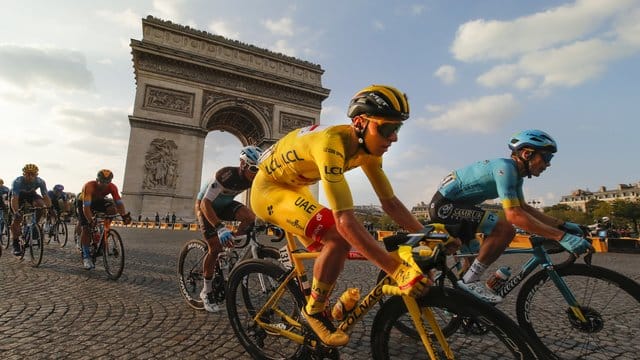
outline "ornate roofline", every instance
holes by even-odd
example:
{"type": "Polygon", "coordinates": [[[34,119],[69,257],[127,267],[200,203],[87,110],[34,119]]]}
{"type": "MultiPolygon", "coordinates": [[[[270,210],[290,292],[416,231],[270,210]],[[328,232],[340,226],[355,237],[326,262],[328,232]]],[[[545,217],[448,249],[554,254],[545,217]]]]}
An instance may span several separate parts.
{"type": "Polygon", "coordinates": [[[204,37],[210,40],[225,43],[252,52],[286,61],[295,63],[299,65],[314,69],[322,74],[324,71],[319,64],[316,64],[283,54],[274,52],[270,50],[258,47],[254,45],[244,43],[237,40],[229,39],[223,36],[214,34],[201,30],[191,28],[191,27],[174,23],[168,20],[164,20],[148,15],[146,19],[142,19],[143,24],[146,23],[151,23],[170,28],[194,35],[204,37]]]}

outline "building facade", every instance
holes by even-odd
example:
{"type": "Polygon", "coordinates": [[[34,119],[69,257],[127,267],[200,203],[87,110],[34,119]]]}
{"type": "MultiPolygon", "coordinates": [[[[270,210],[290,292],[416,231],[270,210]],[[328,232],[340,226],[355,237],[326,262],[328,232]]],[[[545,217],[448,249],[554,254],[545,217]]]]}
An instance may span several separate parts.
{"type": "Polygon", "coordinates": [[[559,204],[563,204],[580,211],[586,211],[586,203],[592,200],[596,200],[608,202],[612,202],[618,200],[623,200],[638,201],[640,198],[640,182],[633,184],[619,184],[617,189],[608,190],[605,186],[601,186],[598,191],[593,192],[588,190],[584,190],[580,189],[573,191],[571,195],[566,195],[561,197],[559,204]]]}

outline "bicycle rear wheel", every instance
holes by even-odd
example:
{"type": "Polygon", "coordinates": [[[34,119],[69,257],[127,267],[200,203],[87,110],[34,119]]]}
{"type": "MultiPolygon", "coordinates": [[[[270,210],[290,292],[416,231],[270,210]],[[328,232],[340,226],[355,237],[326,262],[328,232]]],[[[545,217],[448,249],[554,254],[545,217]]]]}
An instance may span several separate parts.
{"type": "Polygon", "coordinates": [[[125,258],[123,242],[119,234],[114,229],[110,229],[106,241],[102,243],[102,254],[105,270],[108,276],[112,280],[117,280],[122,275],[124,268],[124,262],[125,258]]]}
{"type": "Polygon", "coordinates": [[[55,225],[54,231],[56,240],[57,240],[61,248],[66,246],[68,239],[68,231],[67,224],[63,221],[57,221],[55,225]]]}
{"type": "MultiPolygon", "coordinates": [[[[8,223],[3,220],[5,219],[0,219],[0,247],[5,247],[3,248],[8,249],[10,241],[10,227],[8,223]]],[[[0,214],[1,217],[4,214],[0,214]]]]}
{"type": "MultiPolygon", "coordinates": [[[[487,333],[480,335],[473,335],[460,331],[450,334],[446,339],[456,359],[477,359],[480,353],[482,358],[493,359],[534,359],[539,358],[528,343],[525,335],[509,317],[494,307],[477,299],[461,290],[455,289],[432,287],[427,295],[417,301],[421,307],[430,307],[434,313],[441,312],[446,312],[459,317],[470,318],[480,323],[487,329],[487,333]]],[[[411,327],[417,335],[415,327],[402,298],[396,296],[386,301],[383,307],[376,315],[371,329],[372,357],[376,359],[423,359],[429,357],[420,339],[409,335],[397,329],[411,327]]],[[[429,336],[437,354],[442,358],[446,358],[434,335],[429,336]]],[[[433,333],[426,322],[429,334],[433,333]]]]}
{"type": "MultiPolygon", "coordinates": [[[[259,326],[253,319],[272,296],[285,277],[285,271],[271,260],[257,259],[243,261],[236,265],[229,278],[226,300],[226,306],[230,323],[240,343],[249,354],[255,359],[291,359],[304,358],[307,350],[304,346],[259,326]]],[[[304,298],[297,285],[292,282],[286,285],[286,291],[273,306],[262,314],[261,321],[277,327],[301,334],[300,329],[294,329],[282,315],[298,320],[300,316],[300,310],[304,303],[304,298]]]]}
{"type": "Polygon", "coordinates": [[[597,266],[589,266],[585,264],[573,264],[556,270],[577,300],[588,321],[586,324],[581,323],[572,312],[561,293],[545,271],[540,271],[532,275],[523,285],[518,295],[516,310],[519,323],[535,342],[544,347],[548,358],[557,359],[637,359],[640,324],[640,284],[614,271],[597,266]]]}
{"type": "Polygon", "coordinates": [[[178,272],[179,291],[189,305],[195,309],[200,310],[204,308],[203,303],[199,295],[203,287],[203,262],[208,250],[208,245],[202,240],[198,239],[194,239],[188,241],[183,247],[179,256],[177,274],[178,272]]]}
{"type": "Polygon", "coordinates": [[[25,238],[25,248],[28,248],[30,257],[30,263],[32,267],[37,267],[41,264],[43,256],[44,246],[44,240],[39,226],[35,225],[31,225],[27,227],[27,233],[23,235],[25,238]]]}

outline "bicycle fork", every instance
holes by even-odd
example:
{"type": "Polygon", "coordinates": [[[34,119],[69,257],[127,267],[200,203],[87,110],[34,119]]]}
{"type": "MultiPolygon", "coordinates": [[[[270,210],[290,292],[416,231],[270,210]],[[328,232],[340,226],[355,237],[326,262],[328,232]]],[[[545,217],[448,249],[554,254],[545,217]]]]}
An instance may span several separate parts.
{"type": "Polygon", "coordinates": [[[439,359],[438,355],[434,351],[433,346],[428,334],[425,326],[422,320],[423,316],[428,322],[430,327],[433,331],[435,336],[444,352],[447,359],[454,359],[453,353],[449,346],[441,329],[437,322],[433,313],[430,308],[426,307],[420,309],[415,298],[408,296],[402,296],[404,302],[407,307],[412,319],[430,359],[439,359]]]}
{"type": "Polygon", "coordinates": [[[550,278],[556,286],[566,301],[575,317],[582,323],[585,324],[588,322],[578,302],[564,280],[558,274],[554,269],[550,268],[546,270],[550,278]]]}

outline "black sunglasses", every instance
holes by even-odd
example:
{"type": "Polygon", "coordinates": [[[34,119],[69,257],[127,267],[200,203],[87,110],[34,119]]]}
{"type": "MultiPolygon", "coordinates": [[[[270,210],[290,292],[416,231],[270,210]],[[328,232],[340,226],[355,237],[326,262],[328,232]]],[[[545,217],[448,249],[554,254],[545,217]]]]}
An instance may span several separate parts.
{"type": "Polygon", "coordinates": [[[554,154],[549,152],[539,152],[541,156],[541,157],[545,163],[549,164],[554,156],[554,154]]]}
{"type": "Polygon", "coordinates": [[[259,167],[256,165],[247,165],[246,167],[249,171],[253,173],[257,173],[259,171],[259,167]]]}

